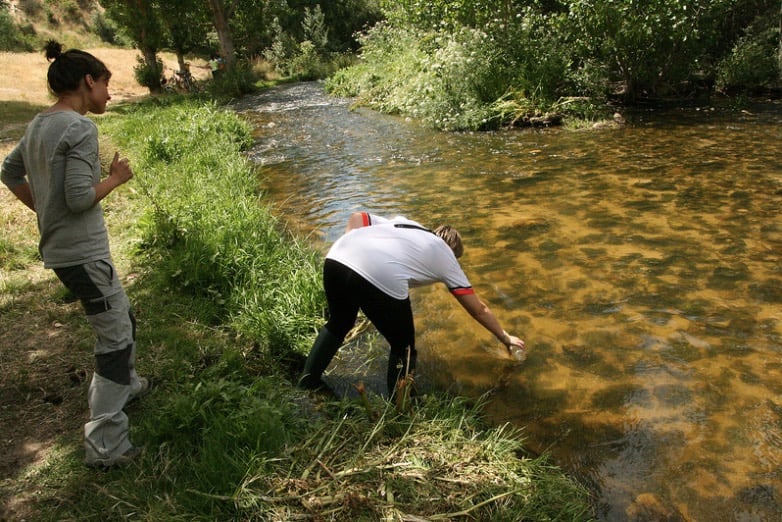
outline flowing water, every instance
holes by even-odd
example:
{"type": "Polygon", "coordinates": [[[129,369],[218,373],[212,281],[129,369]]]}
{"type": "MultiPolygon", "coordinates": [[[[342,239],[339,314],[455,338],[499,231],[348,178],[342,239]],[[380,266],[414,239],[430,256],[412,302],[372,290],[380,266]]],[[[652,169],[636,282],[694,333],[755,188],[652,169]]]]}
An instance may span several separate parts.
{"type": "Polygon", "coordinates": [[[401,214],[430,226],[448,222],[460,229],[466,249],[461,263],[480,297],[488,303],[508,331],[527,340],[528,358],[521,366],[510,363],[494,338],[469,318],[441,285],[413,291],[420,372],[430,386],[476,397],[489,393],[487,411],[492,421],[523,427],[528,448],[552,455],[552,459],[592,489],[601,520],[782,521],[782,125],[782,105],[770,103],[743,111],[695,108],[635,112],[621,128],[581,131],[550,130],[483,133],[439,133],[404,119],[351,108],[348,100],[327,97],[317,83],[290,85],[244,99],[235,106],[255,124],[257,143],[252,152],[265,189],[287,221],[325,250],[340,234],[350,212],[361,209],[388,216],[401,214]]]}

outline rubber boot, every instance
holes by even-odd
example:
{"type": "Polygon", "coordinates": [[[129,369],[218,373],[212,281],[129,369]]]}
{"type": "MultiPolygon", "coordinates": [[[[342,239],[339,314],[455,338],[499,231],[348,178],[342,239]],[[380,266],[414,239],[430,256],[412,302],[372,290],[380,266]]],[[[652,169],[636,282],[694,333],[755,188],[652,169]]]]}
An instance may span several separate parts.
{"type": "Polygon", "coordinates": [[[315,390],[326,386],[321,379],[323,373],[336,353],[343,341],[329,332],[324,326],[320,331],[306,360],[303,372],[298,384],[300,388],[315,390]]]}
{"type": "MultiPolygon", "coordinates": [[[[387,372],[387,385],[389,397],[393,400],[395,397],[398,385],[401,380],[406,377],[413,374],[416,366],[417,353],[415,349],[410,350],[409,348],[404,350],[401,354],[390,353],[387,372]],[[408,359],[408,353],[410,354],[408,359]]],[[[407,383],[411,385],[414,383],[407,383]]]]}

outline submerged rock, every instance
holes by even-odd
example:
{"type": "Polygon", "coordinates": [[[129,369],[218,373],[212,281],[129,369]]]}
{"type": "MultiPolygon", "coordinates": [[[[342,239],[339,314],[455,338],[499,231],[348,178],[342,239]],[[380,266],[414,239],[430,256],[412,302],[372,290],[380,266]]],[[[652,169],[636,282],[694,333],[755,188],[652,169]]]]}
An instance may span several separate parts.
{"type": "Polygon", "coordinates": [[[684,522],[686,520],[678,510],[674,506],[666,504],[655,495],[651,493],[643,493],[638,495],[632,504],[625,510],[629,521],[636,522],[684,522]]]}

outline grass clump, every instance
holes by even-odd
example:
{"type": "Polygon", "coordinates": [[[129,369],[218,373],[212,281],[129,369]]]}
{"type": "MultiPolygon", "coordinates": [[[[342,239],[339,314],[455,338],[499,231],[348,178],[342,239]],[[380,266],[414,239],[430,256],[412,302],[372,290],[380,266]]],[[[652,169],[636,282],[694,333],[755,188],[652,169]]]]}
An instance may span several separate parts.
{"type": "Polygon", "coordinates": [[[506,426],[492,429],[480,421],[479,407],[469,406],[464,400],[427,397],[411,412],[401,414],[388,404],[378,406],[383,413],[375,420],[362,412],[342,411],[338,422],[323,422],[309,439],[291,447],[275,461],[272,469],[247,476],[231,499],[248,518],[283,520],[316,512],[329,520],[453,520],[461,517],[478,520],[585,520],[588,516],[583,489],[563,478],[554,481],[544,458],[528,459],[522,457],[519,432],[506,426]]]}

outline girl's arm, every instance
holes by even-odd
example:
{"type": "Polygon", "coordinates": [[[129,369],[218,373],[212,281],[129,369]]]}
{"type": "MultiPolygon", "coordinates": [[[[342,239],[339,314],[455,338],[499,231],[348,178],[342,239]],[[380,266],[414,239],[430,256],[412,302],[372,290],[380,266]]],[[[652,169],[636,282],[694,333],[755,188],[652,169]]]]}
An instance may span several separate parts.
{"type": "Polygon", "coordinates": [[[511,335],[504,331],[497,319],[486,304],[482,302],[474,292],[461,294],[453,294],[454,296],[461,305],[476,321],[493,334],[510,350],[514,346],[522,350],[526,349],[524,341],[517,337],[511,335]]]}
{"type": "Polygon", "coordinates": [[[23,203],[29,208],[34,211],[35,211],[34,203],[30,187],[28,183],[23,183],[10,188],[10,189],[13,194],[23,203]]]}

